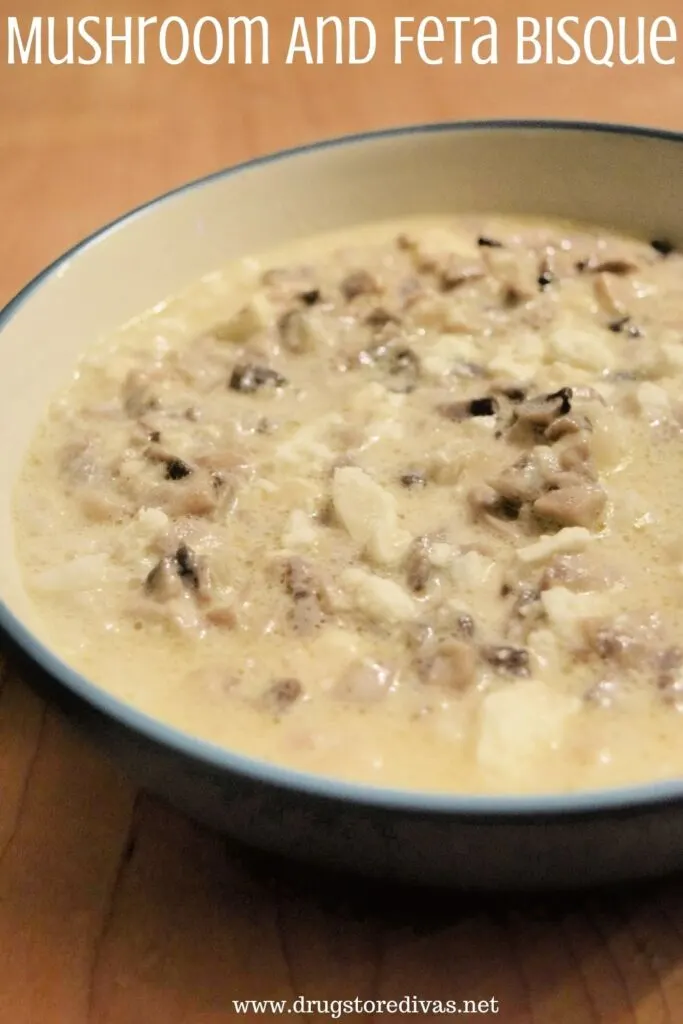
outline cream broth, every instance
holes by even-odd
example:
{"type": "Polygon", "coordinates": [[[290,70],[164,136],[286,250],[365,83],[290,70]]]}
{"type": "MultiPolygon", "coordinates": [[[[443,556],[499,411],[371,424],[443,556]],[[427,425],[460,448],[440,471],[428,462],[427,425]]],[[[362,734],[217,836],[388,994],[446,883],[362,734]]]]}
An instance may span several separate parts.
{"type": "Polygon", "coordinates": [[[683,506],[683,258],[665,242],[627,239],[579,225],[462,216],[378,224],[307,241],[220,270],[96,344],[83,358],[68,389],[54,400],[29,451],[15,497],[17,545],[27,587],[41,614],[44,638],[69,662],[101,687],[159,719],[219,745],[300,769],[385,786],[460,792],[565,791],[677,776],[683,769],[683,539],[679,520],[683,506]]]}

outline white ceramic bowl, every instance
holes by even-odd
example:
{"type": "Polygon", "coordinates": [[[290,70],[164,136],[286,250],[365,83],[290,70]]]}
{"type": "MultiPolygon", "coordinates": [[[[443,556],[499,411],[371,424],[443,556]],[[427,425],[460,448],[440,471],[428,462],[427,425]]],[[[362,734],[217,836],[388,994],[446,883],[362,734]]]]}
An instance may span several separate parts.
{"type": "Polygon", "coordinates": [[[68,380],[76,360],[92,340],[228,260],[310,234],[372,220],[416,214],[482,211],[543,215],[599,222],[617,229],[683,242],[683,137],[653,131],[587,124],[506,122],[427,126],[347,138],[261,159],[189,185],[126,216],[76,247],[39,276],[0,314],[0,430],[4,441],[0,472],[0,625],[33,680],[141,781],[200,819],[261,847],[387,878],[482,887],[524,887],[576,885],[670,871],[683,866],[683,782],[564,796],[480,798],[376,789],[296,772],[216,748],[147,717],[107,695],[62,662],[41,640],[39,621],[22,586],[12,535],[11,495],[24,452],[52,394],[68,380]]]}

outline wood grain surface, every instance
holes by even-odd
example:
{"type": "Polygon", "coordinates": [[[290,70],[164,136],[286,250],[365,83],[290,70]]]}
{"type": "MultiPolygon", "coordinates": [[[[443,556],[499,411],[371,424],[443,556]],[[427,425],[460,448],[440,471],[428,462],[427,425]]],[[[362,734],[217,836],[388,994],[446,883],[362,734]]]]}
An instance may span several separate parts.
{"type": "MultiPolygon", "coordinates": [[[[495,999],[504,1024],[679,1024],[683,1019],[683,885],[677,880],[568,897],[514,899],[390,891],[358,882],[323,878],[241,849],[204,831],[135,789],[75,736],[69,726],[31,694],[9,665],[0,683],[0,1024],[210,1024],[237,1019],[232,999],[355,998],[495,999]]],[[[168,66],[152,56],[144,66],[6,66],[0,45],[0,303],[68,245],[132,206],[192,178],[253,155],[324,136],[409,122],[468,117],[548,116],[614,120],[683,128],[683,66],[624,68],[516,66],[509,40],[514,14],[545,16],[548,3],[490,0],[486,8],[508,38],[498,66],[427,66],[413,56],[395,67],[390,45],[392,17],[418,11],[441,16],[482,14],[482,5],[364,0],[363,6],[340,1],[323,12],[371,17],[383,42],[373,63],[356,67],[286,65],[277,57],[267,66],[168,66]]],[[[176,0],[171,12],[194,21],[199,15],[262,14],[269,16],[274,52],[281,54],[293,15],[321,14],[321,6],[307,0],[266,0],[238,5],[176,0]]],[[[577,0],[565,13],[645,16],[649,5],[626,0],[601,6],[577,0]]],[[[30,14],[61,17],[94,13],[86,0],[35,0],[30,14]]],[[[97,14],[162,14],[161,4],[110,0],[97,14]]],[[[0,25],[21,6],[0,0],[0,25]]],[[[288,1015],[300,1021],[333,1019],[314,1013],[288,1015]]],[[[676,14],[671,3],[650,14],[676,14]]]]}

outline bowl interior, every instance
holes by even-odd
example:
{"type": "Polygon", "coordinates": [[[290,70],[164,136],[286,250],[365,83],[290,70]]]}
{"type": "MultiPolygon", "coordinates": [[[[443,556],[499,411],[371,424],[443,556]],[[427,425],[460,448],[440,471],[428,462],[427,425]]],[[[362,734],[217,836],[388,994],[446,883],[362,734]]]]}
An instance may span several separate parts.
{"type": "Polygon", "coordinates": [[[94,340],[225,261],[314,233],[369,221],[425,213],[484,211],[545,215],[600,222],[618,229],[683,240],[683,144],[675,138],[577,126],[438,126],[359,137],[262,160],[190,186],[125,218],[67,256],[24,291],[0,318],[0,435],[6,439],[0,470],[0,599],[11,613],[40,636],[40,627],[22,584],[14,549],[11,510],[13,486],[24,454],[51,395],[68,381],[79,355],[94,340]]]}

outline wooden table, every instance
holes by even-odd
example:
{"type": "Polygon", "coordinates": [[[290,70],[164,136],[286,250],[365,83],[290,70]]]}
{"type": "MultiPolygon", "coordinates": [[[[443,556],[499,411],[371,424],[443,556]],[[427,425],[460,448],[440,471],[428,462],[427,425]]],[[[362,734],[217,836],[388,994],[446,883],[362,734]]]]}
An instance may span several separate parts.
{"type": "MultiPolygon", "coordinates": [[[[233,998],[388,998],[411,994],[426,998],[497,999],[500,1022],[648,1024],[683,1021],[683,889],[677,880],[596,894],[527,900],[396,893],[359,883],[332,882],[234,848],[139,792],[80,741],[54,711],[44,707],[8,667],[0,691],[0,1023],[9,1024],[211,1024],[236,1019],[233,998]]],[[[3,302],[44,264],[106,220],[166,189],[246,157],[322,136],[408,122],[466,117],[547,116],[619,120],[683,128],[683,68],[651,65],[627,68],[516,66],[508,39],[497,66],[425,66],[413,55],[400,67],[392,63],[391,20],[420,6],[381,0],[328,5],[341,15],[362,13],[375,21],[382,44],[373,63],[355,67],[284,65],[281,55],[292,16],[317,14],[322,7],[306,0],[274,0],[238,5],[176,1],[171,10],[191,21],[201,14],[268,14],[275,57],[267,67],[186,64],[174,68],[152,58],[143,66],[0,66],[0,298],[3,302]]],[[[86,0],[35,0],[31,14],[78,16],[93,12],[86,0]]],[[[431,1],[429,14],[481,14],[481,4],[431,1]]],[[[490,0],[486,11],[500,19],[501,36],[509,36],[513,21],[508,0],[490,0]]],[[[110,0],[107,14],[149,14],[154,5],[110,0]]],[[[646,12],[647,5],[626,0],[603,8],[631,18],[646,12]]],[[[544,16],[549,5],[528,1],[515,13],[544,16]]],[[[22,7],[0,0],[0,27],[22,7]]],[[[593,15],[592,3],[575,0],[572,13],[593,15]]],[[[325,1016],[289,1014],[293,1019],[324,1020],[325,1016]]]]}

